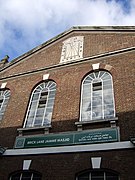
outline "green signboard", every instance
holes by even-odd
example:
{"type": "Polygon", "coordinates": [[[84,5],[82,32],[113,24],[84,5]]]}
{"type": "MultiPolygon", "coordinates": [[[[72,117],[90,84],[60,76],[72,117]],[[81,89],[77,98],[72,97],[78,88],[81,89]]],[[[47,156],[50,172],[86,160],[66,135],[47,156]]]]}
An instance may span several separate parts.
{"type": "Polygon", "coordinates": [[[118,129],[116,128],[108,128],[104,129],[92,130],[87,131],[73,132],[69,133],[53,134],[43,135],[37,136],[33,136],[29,137],[27,136],[17,137],[15,143],[15,148],[26,148],[45,147],[62,146],[69,145],[88,144],[98,143],[111,142],[118,141],[118,129]]]}

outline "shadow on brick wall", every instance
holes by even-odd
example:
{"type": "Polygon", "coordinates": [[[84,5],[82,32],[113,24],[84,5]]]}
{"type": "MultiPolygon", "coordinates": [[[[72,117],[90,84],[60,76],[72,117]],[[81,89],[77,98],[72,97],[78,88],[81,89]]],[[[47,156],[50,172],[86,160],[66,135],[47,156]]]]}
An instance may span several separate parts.
{"type": "MultiPolygon", "coordinates": [[[[120,140],[122,141],[126,141],[130,140],[130,137],[135,137],[135,111],[130,111],[132,112],[121,113],[117,114],[118,119],[117,124],[117,125],[120,129],[120,140]]],[[[18,132],[17,129],[23,127],[7,127],[5,128],[0,128],[0,145],[6,148],[10,148],[9,149],[14,147],[14,143],[17,136],[18,136],[18,132]]],[[[70,120],[52,121],[52,126],[49,131],[49,133],[56,133],[65,132],[76,131],[77,129],[76,125],[74,124],[79,120],[77,119],[74,119],[70,120]]],[[[94,129],[110,127],[110,123],[108,122],[103,122],[101,123],[91,124],[85,127],[85,125],[83,128],[84,130],[89,129],[94,129]]],[[[41,131],[33,131],[31,134],[29,131],[25,134],[24,132],[24,135],[31,135],[44,134],[44,132],[40,130],[41,131]]]]}

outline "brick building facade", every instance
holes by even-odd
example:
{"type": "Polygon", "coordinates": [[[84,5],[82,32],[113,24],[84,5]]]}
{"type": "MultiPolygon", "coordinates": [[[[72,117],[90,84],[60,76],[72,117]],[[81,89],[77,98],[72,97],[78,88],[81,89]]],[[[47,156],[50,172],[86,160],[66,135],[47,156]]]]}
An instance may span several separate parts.
{"type": "Polygon", "coordinates": [[[55,180],[119,180],[135,180],[135,124],[134,120],[135,116],[135,27],[74,27],[69,30],[48,41],[10,62],[1,60],[0,80],[1,92],[0,101],[0,143],[1,147],[0,164],[0,179],[3,180],[55,180]]]}

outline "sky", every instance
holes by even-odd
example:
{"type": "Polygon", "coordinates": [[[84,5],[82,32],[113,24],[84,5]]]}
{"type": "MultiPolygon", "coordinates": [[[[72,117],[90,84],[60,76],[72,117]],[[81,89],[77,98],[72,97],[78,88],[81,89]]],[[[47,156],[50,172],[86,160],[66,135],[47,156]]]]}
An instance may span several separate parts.
{"type": "Polygon", "coordinates": [[[9,62],[27,52],[50,39],[74,26],[135,26],[135,0],[0,0],[0,61],[6,55],[10,56],[9,62]]]}

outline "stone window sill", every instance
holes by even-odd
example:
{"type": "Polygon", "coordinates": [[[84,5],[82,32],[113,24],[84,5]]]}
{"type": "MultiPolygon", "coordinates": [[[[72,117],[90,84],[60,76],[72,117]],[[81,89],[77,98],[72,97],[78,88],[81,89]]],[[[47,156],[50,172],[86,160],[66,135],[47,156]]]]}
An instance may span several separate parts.
{"type": "Polygon", "coordinates": [[[80,131],[82,130],[83,125],[86,125],[99,123],[110,122],[111,127],[116,127],[116,121],[118,121],[118,117],[113,117],[115,118],[108,119],[94,120],[87,121],[83,121],[75,122],[76,127],[77,125],[77,130],[80,131]]]}
{"type": "Polygon", "coordinates": [[[17,130],[19,134],[19,136],[23,136],[23,132],[39,131],[42,130],[44,131],[44,134],[49,134],[49,129],[52,127],[50,126],[44,126],[40,127],[36,127],[24,128],[18,128],[17,130]]]}

